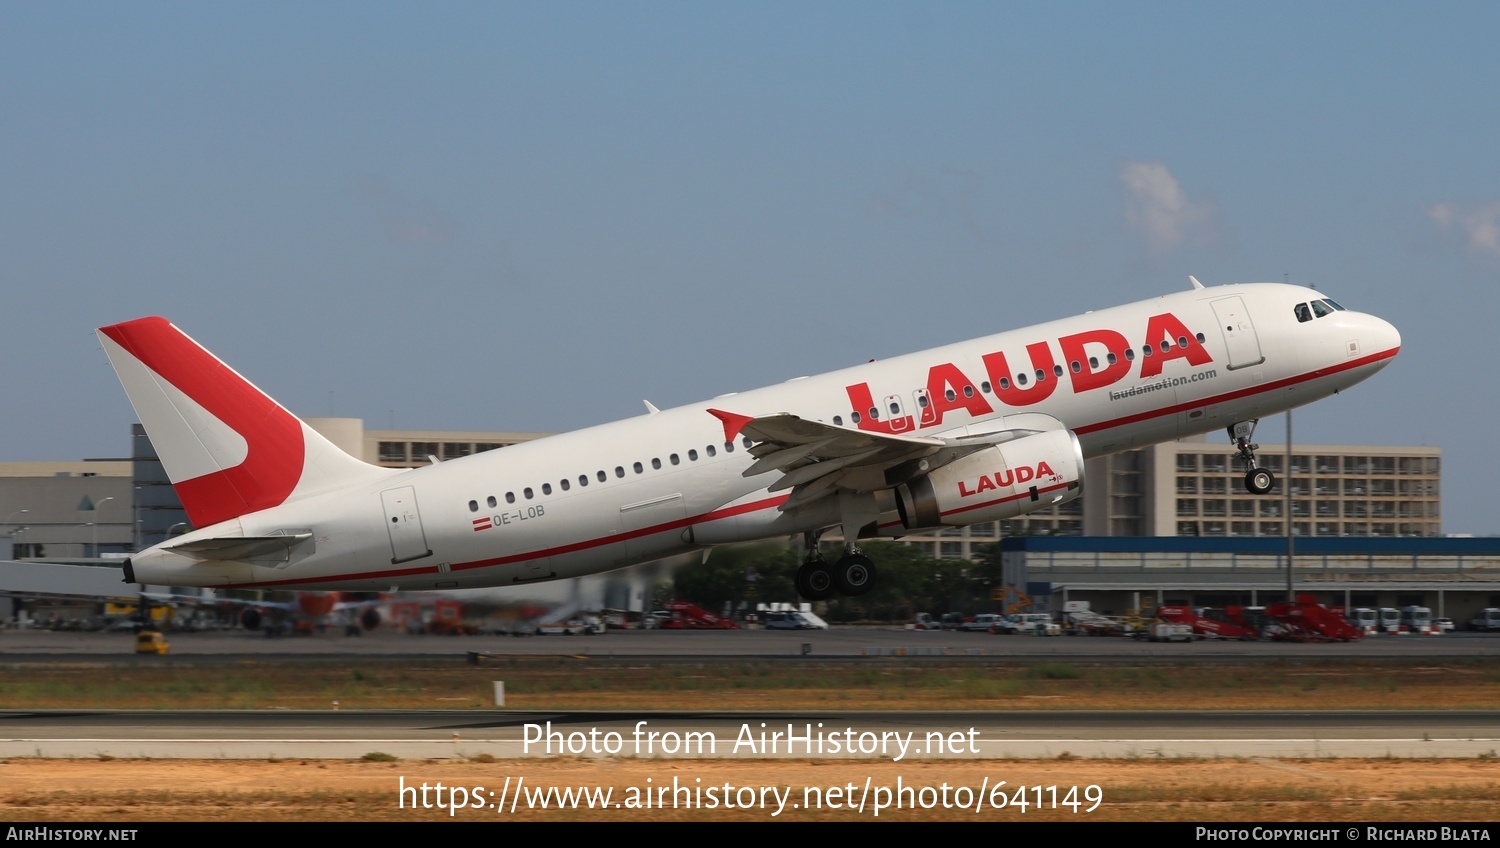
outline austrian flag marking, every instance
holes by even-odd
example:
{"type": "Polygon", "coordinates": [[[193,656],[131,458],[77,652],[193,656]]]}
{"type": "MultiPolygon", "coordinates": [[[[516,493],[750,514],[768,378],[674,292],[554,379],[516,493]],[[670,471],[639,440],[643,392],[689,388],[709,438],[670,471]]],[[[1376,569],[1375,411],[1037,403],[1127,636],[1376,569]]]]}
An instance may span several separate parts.
{"type": "Polygon", "coordinates": [[[489,529],[494,526],[493,516],[487,516],[473,520],[473,530],[476,532],[489,529]]]}

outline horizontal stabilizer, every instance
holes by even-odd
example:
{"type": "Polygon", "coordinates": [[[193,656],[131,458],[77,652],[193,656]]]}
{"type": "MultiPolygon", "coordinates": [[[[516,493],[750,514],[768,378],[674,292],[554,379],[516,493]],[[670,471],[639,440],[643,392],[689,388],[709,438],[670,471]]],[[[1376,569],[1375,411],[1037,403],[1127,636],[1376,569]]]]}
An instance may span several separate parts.
{"type": "Polygon", "coordinates": [[[188,555],[206,561],[242,561],[271,559],[280,561],[288,559],[292,548],[311,539],[313,535],[309,530],[290,534],[249,537],[224,537],[194,540],[167,546],[163,549],[188,555]]]}

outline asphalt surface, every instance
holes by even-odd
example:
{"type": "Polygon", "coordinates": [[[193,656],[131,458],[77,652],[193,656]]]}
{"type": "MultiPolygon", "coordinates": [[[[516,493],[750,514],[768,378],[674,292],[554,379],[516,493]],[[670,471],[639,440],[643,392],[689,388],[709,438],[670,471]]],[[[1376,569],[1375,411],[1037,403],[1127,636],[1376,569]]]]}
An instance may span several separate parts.
{"type": "MultiPolygon", "coordinates": [[[[244,631],[167,634],[171,652],[160,662],[176,657],[311,658],[454,656],[474,652],[504,656],[576,656],[668,659],[703,657],[857,659],[874,657],[1008,659],[1114,662],[1213,660],[1468,658],[1500,657],[1500,634],[1451,633],[1440,636],[1384,636],[1347,643],[1240,642],[1211,640],[1159,643],[1112,637],[1029,637],[943,631],[916,631],[897,628],[839,628],[823,631],[616,631],[590,636],[553,635],[528,637],[408,635],[386,630],[355,637],[332,633],[272,638],[244,631]]],[[[54,661],[65,658],[108,662],[135,657],[133,636],[127,632],[91,633],[0,630],[0,664],[54,661]]]]}
{"type": "Polygon", "coordinates": [[[888,759],[1012,758],[1265,757],[1306,758],[1332,757],[1469,758],[1493,755],[1500,747],[1500,712],[1203,712],[1181,711],[1125,712],[1048,711],[1008,712],[661,712],[357,711],[100,711],[0,711],[0,757],[266,759],[357,758],[376,751],[407,759],[578,757],[730,758],[869,758],[888,759]]]}

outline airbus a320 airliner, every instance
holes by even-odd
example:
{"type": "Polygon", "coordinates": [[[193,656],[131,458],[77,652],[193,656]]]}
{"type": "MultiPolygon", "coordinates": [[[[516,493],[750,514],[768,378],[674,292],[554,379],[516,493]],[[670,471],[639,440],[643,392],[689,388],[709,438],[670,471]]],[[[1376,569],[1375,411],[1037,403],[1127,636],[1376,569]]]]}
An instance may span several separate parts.
{"type": "Polygon", "coordinates": [[[652,408],[639,417],[408,470],[373,467],[340,450],[162,318],[149,317],[101,328],[98,335],[196,530],[132,555],[125,567],[125,581],[159,585],[396,591],[505,586],[576,577],[729,543],[801,535],[807,551],[796,585],[808,600],[865,593],[876,580],[876,565],[858,549],[859,540],[1009,518],[1081,496],[1086,458],[1224,428],[1244,468],[1246,487],[1259,495],[1273,489],[1273,475],[1257,463],[1252,437],[1255,421],[1346,389],[1380,370],[1399,352],[1400,335],[1388,321],[1344,308],[1310,289],[1273,283],[1204,287],[1195,280],[1187,291],[667,410],[652,408]],[[847,548],[834,563],[821,558],[818,536],[840,527],[847,548]]]}

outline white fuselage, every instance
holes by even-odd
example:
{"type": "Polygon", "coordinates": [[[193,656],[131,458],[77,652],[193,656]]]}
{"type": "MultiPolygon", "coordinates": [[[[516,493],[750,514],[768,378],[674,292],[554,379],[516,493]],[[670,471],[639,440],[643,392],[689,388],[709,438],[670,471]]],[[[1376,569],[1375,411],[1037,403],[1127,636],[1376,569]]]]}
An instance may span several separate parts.
{"type": "MultiPolygon", "coordinates": [[[[173,540],[312,531],[313,543],[287,563],[203,562],[157,547],[132,557],[140,583],[382,590],[502,586],[595,573],[718,544],[788,535],[839,524],[835,498],[781,511],[788,493],[766,489],[774,476],[743,476],[752,459],[742,436],[726,441],[725,423],[707,411],[713,407],[752,417],[785,413],[835,426],[889,434],[951,437],[1020,428],[1044,415],[1077,434],[1085,455],[1090,457],[1210,431],[1291,409],[1353,385],[1385,366],[1400,348],[1393,326],[1375,316],[1343,310],[1300,321],[1295,309],[1320,297],[1311,290],[1277,283],[1197,289],[736,394],[406,471],[245,515],[173,540]]],[[[909,533],[890,516],[881,516],[881,534],[909,533]]]]}

